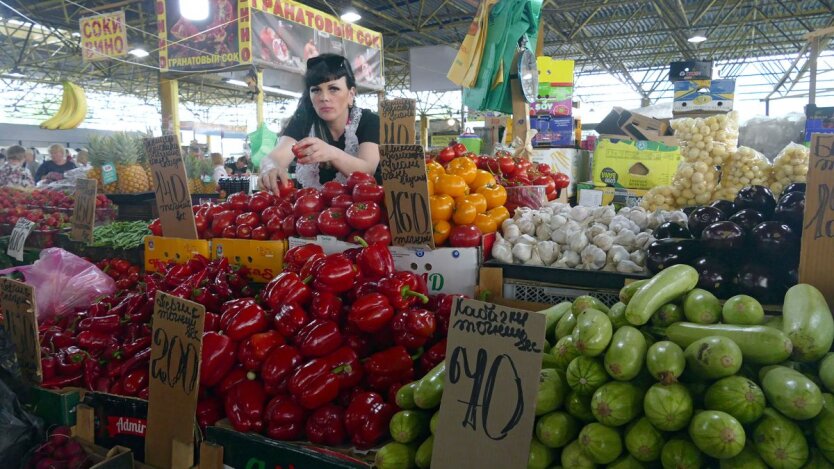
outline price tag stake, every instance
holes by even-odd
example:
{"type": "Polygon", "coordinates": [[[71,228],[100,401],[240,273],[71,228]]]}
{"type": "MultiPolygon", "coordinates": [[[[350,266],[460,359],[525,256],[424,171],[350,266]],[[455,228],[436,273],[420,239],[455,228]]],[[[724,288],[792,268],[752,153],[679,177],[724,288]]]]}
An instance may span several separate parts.
{"type": "Polygon", "coordinates": [[[35,288],[25,283],[5,278],[0,278],[0,304],[6,319],[6,327],[14,345],[21,372],[26,380],[33,384],[42,382],[41,351],[38,337],[37,322],[37,306],[35,300],[35,288]]]}
{"type": "Polygon", "coordinates": [[[388,208],[389,224],[392,235],[392,244],[396,246],[408,246],[435,249],[430,210],[426,169],[423,148],[418,145],[380,145],[380,165],[385,195],[385,203],[388,208]]]}
{"type": "Polygon", "coordinates": [[[77,241],[85,242],[91,244],[93,240],[93,230],[95,222],[96,193],[97,189],[97,181],[90,179],[78,179],[76,183],[75,202],[71,222],[70,238],[77,241]]]}
{"type": "Polygon", "coordinates": [[[8,255],[19,261],[23,262],[23,253],[26,240],[36,223],[25,218],[21,217],[18,220],[10,236],[7,252],[8,255]]]}
{"type": "Polygon", "coordinates": [[[168,135],[160,137],[144,139],[144,146],[151,166],[157,205],[164,236],[188,239],[198,239],[197,231],[191,201],[191,195],[188,188],[186,171],[177,136],[168,135]]]}

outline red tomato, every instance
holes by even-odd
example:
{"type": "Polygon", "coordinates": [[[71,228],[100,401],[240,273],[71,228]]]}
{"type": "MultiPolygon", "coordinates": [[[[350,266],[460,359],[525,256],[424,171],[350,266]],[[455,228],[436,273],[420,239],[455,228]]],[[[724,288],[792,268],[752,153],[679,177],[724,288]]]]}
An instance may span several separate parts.
{"type": "Polygon", "coordinates": [[[260,224],[260,216],[256,213],[250,212],[246,212],[235,217],[235,224],[239,226],[247,226],[253,228],[260,224]]]}
{"type": "Polygon", "coordinates": [[[545,186],[547,196],[548,195],[556,192],[556,188],[554,180],[549,176],[545,175],[541,175],[531,180],[532,185],[538,185],[545,186]]]}
{"type": "Polygon", "coordinates": [[[260,214],[261,219],[267,222],[274,218],[282,218],[282,216],[279,212],[279,206],[269,206],[263,210],[260,214]]]}
{"type": "Polygon", "coordinates": [[[516,164],[512,157],[506,156],[498,158],[498,162],[500,171],[504,176],[508,177],[512,176],[515,172],[517,168],[516,164]]]}
{"type": "Polygon", "coordinates": [[[365,232],[364,239],[369,245],[379,243],[386,245],[391,245],[391,234],[388,226],[384,224],[378,224],[368,228],[365,232]]]}
{"type": "Polygon", "coordinates": [[[375,180],[373,176],[369,174],[361,172],[353,172],[348,178],[346,182],[346,186],[348,190],[352,190],[355,186],[361,183],[375,183],[375,180]]]}
{"type": "MultiPolygon", "coordinates": [[[[274,216],[267,221],[265,225],[266,230],[270,233],[281,232],[283,233],[283,221],[279,216],[274,216]]],[[[288,217],[291,218],[293,217],[288,217]]]]}
{"type": "Polygon", "coordinates": [[[301,197],[308,195],[313,195],[320,196],[321,194],[319,190],[315,188],[302,188],[304,189],[297,190],[294,194],[295,200],[296,200],[301,197]]]}
{"type": "Polygon", "coordinates": [[[237,230],[235,225],[229,225],[224,228],[223,229],[221,234],[220,237],[225,238],[236,238],[236,236],[237,230]]]}
{"type": "Polygon", "coordinates": [[[437,158],[440,163],[444,165],[448,163],[454,159],[457,155],[452,147],[447,147],[440,150],[437,158]]]}
{"type": "Polygon", "coordinates": [[[553,171],[552,170],[551,166],[545,163],[541,163],[537,164],[536,168],[540,173],[545,174],[549,174],[553,171]]]}
{"type": "Polygon", "coordinates": [[[466,225],[458,225],[453,227],[449,235],[450,246],[455,247],[476,247],[480,245],[482,233],[474,224],[470,224],[466,225]]]}
{"type": "Polygon", "coordinates": [[[456,143],[451,147],[457,156],[463,156],[467,155],[468,151],[468,150],[464,144],[460,143],[456,143]]]}
{"type": "Polygon", "coordinates": [[[313,214],[308,214],[298,218],[295,222],[295,230],[300,237],[314,237],[318,234],[317,215],[313,214]]]}
{"type": "Polygon", "coordinates": [[[331,207],[343,208],[346,209],[350,207],[353,203],[353,197],[349,194],[343,194],[335,196],[330,202],[331,207]]]}
{"type": "Polygon", "coordinates": [[[267,192],[258,192],[250,198],[248,206],[248,211],[258,213],[273,205],[274,199],[272,195],[267,192]]]}
{"type": "Polygon", "coordinates": [[[484,155],[482,155],[477,158],[476,165],[478,169],[487,170],[489,169],[489,164],[490,158],[484,155]]]}
{"type": "Polygon", "coordinates": [[[287,237],[295,236],[297,232],[296,231],[296,220],[294,216],[290,215],[282,220],[282,231],[286,238],[287,237]]]}
{"type": "Polygon", "coordinates": [[[334,181],[329,181],[323,185],[321,193],[324,200],[326,204],[330,204],[332,199],[338,195],[343,194],[347,194],[348,190],[346,186],[340,182],[334,181]]]}
{"type": "Polygon", "coordinates": [[[286,239],[286,235],[281,231],[280,231],[272,233],[269,237],[269,240],[281,240],[286,239]]]}
{"type": "Polygon", "coordinates": [[[317,216],[317,223],[318,231],[322,234],[339,238],[342,238],[348,235],[352,230],[345,215],[344,209],[336,208],[331,207],[323,211],[317,216]]]}
{"type": "MultiPolygon", "coordinates": [[[[381,207],[375,202],[369,201],[367,202],[357,202],[353,204],[348,208],[346,213],[348,222],[353,229],[362,230],[367,229],[380,222],[381,218],[381,207]]],[[[356,187],[361,187],[361,185],[356,187]]]]}
{"type": "Polygon", "coordinates": [[[297,199],[293,207],[293,212],[296,217],[311,214],[317,214],[324,209],[324,201],[319,195],[304,195],[297,199]]]}
{"type": "Polygon", "coordinates": [[[296,190],[293,180],[288,180],[285,184],[279,180],[278,183],[278,189],[280,197],[284,198],[288,198],[292,197],[296,190]]]}
{"type": "Polygon", "coordinates": [[[293,203],[288,200],[283,200],[277,204],[278,212],[282,218],[293,214],[293,203]]]}
{"type": "Polygon", "coordinates": [[[228,197],[227,202],[232,210],[246,210],[249,204],[249,200],[250,198],[247,194],[242,192],[238,192],[233,194],[228,197]]]}
{"type": "Polygon", "coordinates": [[[256,240],[266,240],[269,238],[269,234],[267,228],[262,225],[257,226],[251,230],[251,239],[256,240]]]}
{"type": "Polygon", "coordinates": [[[383,187],[374,183],[363,183],[356,185],[353,189],[352,194],[354,202],[364,202],[369,201],[379,204],[383,203],[384,195],[384,191],[383,187]]]}
{"type": "Polygon", "coordinates": [[[557,189],[561,189],[566,188],[570,185],[570,180],[569,176],[561,172],[557,172],[552,176],[557,189]]]}
{"type": "Polygon", "coordinates": [[[245,225],[239,225],[241,226],[237,226],[236,233],[236,238],[243,239],[247,239],[251,237],[252,231],[252,227],[245,225]]]}

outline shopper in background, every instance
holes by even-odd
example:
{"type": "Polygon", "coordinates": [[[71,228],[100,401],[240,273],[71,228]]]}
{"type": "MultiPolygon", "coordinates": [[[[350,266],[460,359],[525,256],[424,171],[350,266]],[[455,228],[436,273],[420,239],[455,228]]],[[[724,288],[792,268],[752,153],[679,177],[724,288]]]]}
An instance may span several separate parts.
{"type": "Polygon", "coordinates": [[[91,165],[89,164],[89,160],[88,151],[85,149],[76,149],[76,163],[78,167],[83,168],[87,170],[92,169],[91,165]]]}
{"type": "Polygon", "coordinates": [[[8,148],[6,154],[6,161],[0,165],[0,186],[32,187],[35,183],[31,174],[23,165],[26,151],[24,147],[16,145],[8,148]]]}
{"type": "Polygon", "coordinates": [[[212,178],[214,183],[218,183],[220,178],[228,176],[225,165],[225,161],[223,157],[220,153],[211,153],[211,158],[213,166],[213,173],[212,178]]]}
{"type": "Polygon", "coordinates": [[[355,106],[356,84],[351,64],[344,57],[334,54],[323,54],[307,60],[307,71],[305,75],[305,89],[294,114],[284,131],[275,149],[261,161],[260,186],[277,193],[279,179],[282,184],[290,184],[288,169],[297,154],[296,178],[303,187],[318,187],[331,180],[345,182],[348,175],[357,171],[374,174],[379,162],[379,118],[377,114],[355,106]]]}
{"type": "Polygon", "coordinates": [[[40,165],[40,164],[35,157],[35,148],[25,150],[25,156],[24,167],[31,173],[33,180],[40,165]]]}
{"type": "Polygon", "coordinates": [[[232,169],[234,175],[244,175],[249,174],[248,162],[245,156],[241,156],[236,160],[232,169]]]}
{"type": "Polygon", "coordinates": [[[51,160],[47,161],[40,165],[35,176],[35,182],[38,182],[49,174],[51,179],[62,179],[64,172],[76,168],[75,164],[67,160],[65,149],[62,144],[54,144],[49,147],[49,149],[51,160]]]}

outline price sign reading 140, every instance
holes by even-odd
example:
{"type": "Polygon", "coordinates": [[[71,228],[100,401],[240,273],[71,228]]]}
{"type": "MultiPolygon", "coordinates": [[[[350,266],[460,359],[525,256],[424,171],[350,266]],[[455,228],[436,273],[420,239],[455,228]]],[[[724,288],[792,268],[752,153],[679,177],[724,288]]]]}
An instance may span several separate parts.
{"type": "Polygon", "coordinates": [[[197,239],[197,231],[191,204],[191,197],[187,184],[187,176],[178,141],[176,137],[171,135],[144,139],[144,147],[152,169],[158,211],[164,236],[188,239],[197,239]]]}

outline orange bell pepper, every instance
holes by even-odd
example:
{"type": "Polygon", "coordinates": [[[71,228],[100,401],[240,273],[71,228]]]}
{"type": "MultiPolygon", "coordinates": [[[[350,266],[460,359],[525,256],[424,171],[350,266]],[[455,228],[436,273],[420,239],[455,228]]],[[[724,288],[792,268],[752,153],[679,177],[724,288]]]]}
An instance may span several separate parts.
{"type": "Polygon", "coordinates": [[[483,213],[487,211],[487,202],[486,197],[482,194],[470,194],[463,196],[455,198],[456,204],[469,203],[475,206],[477,210],[477,213],[483,213]]]}
{"type": "Polygon", "coordinates": [[[435,190],[441,194],[449,195],[453,198],[468,194],[469,188],[465,181],[462,177],[456,175],[444,174],[439,177],[436,182],[435,190]]]}
{"type": "Polygon", "coordinates": [[[507,194],[506,190],[503,186],[496,184],[492,184],[484,186],[477,189],[476,193],[484,195],[487,202],[487,209],[491,209],[505,204],[507,199],[507,194]]]}
{"type": "Polygon", "coordinates": [[[451,230],[451,224],[446,221],[437,221],[433,226],[433,237],[435,246],[440,246],[444,244],[448,238],[450,234],[451,230]]]}
{"type": "Polygon", "coordinates": [[[474,180],[470,183],[470,187],[474,189],[490,184],[496,184],[495,178],[489,171],[478,169],[476,173],[474,180]]]}
{"type": "Polygon", "coordinates": [[[485,212],[494,219],[496,220],[498,226],[501,226],[504,220],[510,218],[510,214],[508,209],[504,205],[495,207],[485,212]]]}
{"type": "Polygon", "coordinates": [[[497,231],[498,225],[497,221],[493,217],[485,213],[481,213],[476,215],[474,222],[474,225],[480,229],[483,234],[493,233],[497,231]]]}
{"type": "Polygon", "coordinates": [[[431,216],[432,222],[445,221],[451,219],[454,209],[454,200],[451,196],[443,194],[439,194],[431,196],[429,201],[430,205],[431,216]]]}
{"type": "Polygon", "coordinates": [[[477,171],[477,166],[470,158],[464,157],[458,157],[451,161],[448,165],[446,170],[447,174],[451,174],[459,176],[464,180],[467,185],[471,184],[475,179],[477,171]]]}
{"type": "Polygon", "coordinates": [[[478,213],[478,211],[475,205],[466,201],[462,201],[461,203],[456,203],[455,209],[451,220],[457,225],[464,225],[473,223],[478,213]]]}

